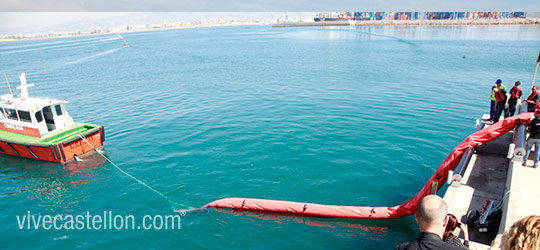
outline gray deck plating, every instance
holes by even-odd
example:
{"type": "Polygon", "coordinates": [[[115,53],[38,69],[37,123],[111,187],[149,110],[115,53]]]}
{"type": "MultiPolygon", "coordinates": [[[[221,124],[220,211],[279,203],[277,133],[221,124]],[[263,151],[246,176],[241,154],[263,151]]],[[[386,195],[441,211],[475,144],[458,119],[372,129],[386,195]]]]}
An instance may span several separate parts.
{"type": "MultiPolygon", "coordinates": [[[[540,183],[540,168],[532,168],[534,152],[530,155],[526,166],[522,166],[522,162],[514,162],[507,159],[508,150],[513,138],[514,132],[510,132],[493,141],[476,147],[476,152],[471,158],[463,177],[462,183],[460,187],[449,186],[443,198],[449,206],[449,213],[453,214],[464,223],[468,211],[473,209],[481,211],[486,200],[495,200],[496,205],[502,200],[501,208],[503,212],[500,227],[488,233],[479,233],[476,227],[469,227],[470,249],[488,249],[493,239],[504,232],[516,221],[530,215],[540,215],[540,183]]],[[[487,114],[482,118],[488,118],[487,114]]]]}
{"type": "MultiPolygon", "coordinates": [[[[464,175],[462,187],[449,187],[444,197],[445,201],[449,204],[449,213],[453,214],[464,223],[466,220],[466,215],[469,210],[479,210],[481,211],[486,200],[495,200],[497,205],[503,198],[505,191],[505,185],[510,161],[506,158],[509,146],[512,141],[513,133],[510,132],[489,143],[477,146],[476,152],[471,159],[464,175]]],[[[497,234],[497,229],[488,233],[479,233],[476,227],[469,227],[469,235],[471,243],[471,249],[487,249],[497,234]]]]}

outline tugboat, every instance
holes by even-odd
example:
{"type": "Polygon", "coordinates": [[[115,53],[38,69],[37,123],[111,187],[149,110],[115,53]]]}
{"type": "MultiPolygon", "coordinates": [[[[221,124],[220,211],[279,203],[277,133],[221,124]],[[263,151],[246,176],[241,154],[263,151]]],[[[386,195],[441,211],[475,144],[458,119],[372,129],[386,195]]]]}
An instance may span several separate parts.
{"type": "Polygon", "coordinates": [[[102,148],[105,140],[104,126],[75,122],[66,110],[67,101],[45,98],[28,97],[28,88],[35,85],[26,83],[25,72],[19,75],[20,81],[20,96],[15,97],[11,94],[1,95],[0,100],[0,153],[13,156],[45,161],[62,163],[76,159],[83,155],[102,148]]]}

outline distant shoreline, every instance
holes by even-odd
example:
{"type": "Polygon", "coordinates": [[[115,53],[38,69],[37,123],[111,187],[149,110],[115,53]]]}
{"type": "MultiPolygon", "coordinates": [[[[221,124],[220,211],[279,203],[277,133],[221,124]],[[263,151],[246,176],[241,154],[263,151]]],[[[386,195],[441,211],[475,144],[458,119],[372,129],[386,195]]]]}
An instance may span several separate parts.
{"type": "Polygon", "coordinates": [[[514,18],[510,19],[461,19],[439,20],[365,20],[361,21],[349,20],[337,21],[315,22],[292,22],[278,23],[271,25],[274,27],[291,27],[314,26],[351,26],[374,25],[396,25],[419,26],[423,25],[428,26],[457,26],[480,25],[540,25],[540,18],[514,18]]]}
{"type": "MultiPolygon", "coordinates": [[[[375,25],[393,25],[416,26],[462,26],[485,25],[540,25],[540,18],[514,18],[510,19],[463,19],[441,20],[365,20],[361,21],[349,20],[337,21],[315,22],[307,22],[303,21],[297,22],[272,23],[272,27],[293,27],[326,26],[352,26],[375,25]]],[[[26,41],[78,37],[101,35],[107,35],[122,34],[140,32],[146,32],[170,30],[220,27],[241,26],[270,25],[269,23],[257,22],[238,22],[236,23],[202,25],[198,25],[183,27],[171,27],[153,28],[138,30],[129,30],[112,32],[86,33],[78,34],[74,32],[70,33],[55,35],[50,35],[38,37],[30,37],[33,35],[19,35],[21,38],[0,38],[0,42],[26,41]]]]}
{"type": "Polygon", "coordinates": [[[129,33],[144,32],[148,32],[170,30],[190,29],[201,28],[225,27],[236,26],[247,26],[262,25],[266,25],[265,23],[251,22],[240,22],[236,23],[224,24],[202,25],[187,27],[171,27],[151,29],[137,30],[120,31],[116,32],[98,33],[71,34],[56,35],[52,35],[45,37],[34,37],[12,38],[0,38],[0,42],[26,41],[38,40],[57,39],[61,38],[82,37],[88,36],[107,35],[124,34],[129,33]]]}

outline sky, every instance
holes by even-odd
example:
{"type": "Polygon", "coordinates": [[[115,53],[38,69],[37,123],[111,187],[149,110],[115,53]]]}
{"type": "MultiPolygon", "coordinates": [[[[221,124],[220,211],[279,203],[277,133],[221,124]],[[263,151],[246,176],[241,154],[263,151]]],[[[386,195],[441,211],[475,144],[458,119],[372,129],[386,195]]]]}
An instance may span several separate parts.
{"type": "Polygon", "coordinates": [[[151,1],[145,0],[0,0],[0,34],[20,34],[41,32],[89,30],[126,25],[157,23],[162,23],[164,19],[170,22],[178,21],[201,20],[212,18],[231,18],[237,20],[263,20],[267,18],[283,18],[286,14],[290,17],[301,16],[313,17],[316,12],[337,11],[519,11],[540,12],[540,0],[416,0],[267,0],[155,0],[151,1]]]}
{"type": "Polygon", "coordinates": [[[22,0],[21,0],[0,0],[0,10],[5,11],[44,11],[48,12],[63,11],[97,11],[144,12],[155,11],[162,12],[166,11],[195,12],[263,12],[305,11],[309,12],[330,11],[344,11],[344,9],[356,9],[362,11],[461,11],[498,11],[502,10],[513,11],[540,11],[538,0],[413,0],[284,0],[22,0]]]}

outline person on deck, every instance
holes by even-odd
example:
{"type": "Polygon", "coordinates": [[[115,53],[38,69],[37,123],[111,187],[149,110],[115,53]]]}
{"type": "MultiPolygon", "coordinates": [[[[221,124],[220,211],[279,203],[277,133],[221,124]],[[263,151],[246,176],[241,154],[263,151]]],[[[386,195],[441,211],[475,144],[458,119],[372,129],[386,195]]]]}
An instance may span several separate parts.
{"type": "Polygon", "coordinates": [[[490,249],[513,250],[536,250],[540,249],[540,216],[536,215],[530,215],[515,222],[510,228],[505,231],[503,235],[498,235],[493,241],[490,249]]]}
{"type": "Polygon", "coordinates": [[[505,89],[504,88],[500,88],[495,87],[493,90],[495,95],[496,101],[496,108],[495,115],[492,119],[493,122],[498,122],[500,118],[501,114],[506,107],[508,107],[508,95],[505,89]]]}
{"type": "Polygon", "coordinates": [[[536,215],[530,215],[520,220],[515,222],[508,230],[503,233],[502,240],[501,249],[506,250],[536,250],[540,249],[540,216],[536,215]]]}
{"type": "Polygon", "coordinates": [[[448,222],[443,235],[443,241],[449,244],[457,246],[463,246],[467,248],[469,247],[468,229],[466,224],[462,224],[458,222],[458,219],[452,214],[448,214],[448,222]],[[461,240],[455,235],[459,235],[459,231],[463,231],[464,236],[464,240],[462,243],[461,240]]]}
{"type": "Polygon", "coordinates": [[[494,86],[492,88],[491,102],[490,109],[490,121],[495,121],[495,118],[497,110],[497,100],[495,94],[495,89],[499,89],[499,90],[503,89],[506,90],[506,87],[502,84],[502,80],[501,79],[497,79],[494,86]]]}
{"type": "Polygon", "coordinates": [[[531,91],[531,93],[526,100],[526,101],[528,105],[527,111],[529,112],[533,112],[535,107],[535,103],[538,98],[539,94],[539,90],[538,92],[539,87],[538,85],[534,85],[531,91]]]}
{"type": "Polygon", "coordinates": [[[540,98],[537,98],[535,102],[535,107],[534,105],[533,111],[536,111],[540,109],[540,98]]]}
{"type": "Polygon", "coordinates": [[[444,200],[436,195],[428,195],[420,201],[415,217],[421,232],[420,237],[414,242],[400,244],[394,248],[397,250],[416,249],[423,250],[427,250],[431,249],[435,250],[461,250],[466,249],[465,247],[455,246],[445,243],[442,239],[448,220],[447,213],[448,209],[444,200]]]}
{"type": "Polygon", "coordinates": [[[515,109],[517,104],[521,98],[522,94],[521,86],[520,85],[520,81],[516,81],[515,84],[515,85],[510,91],[510,98],[508,102],[508,108],[505,113],[505,118],[509,117],[514,115],[515,109]]]}
{"type": "Polygon", "coordinates": [[[537,169],[540,156],[540,147],[539,149],[540,143],[540,109],[534,112],[534,119],[529,122],[528,128],[530,133],[529,137],[527,141],[527,150],[526,154],[524,158],[523,166],[525,166],[529,156],[532,149],[532,146],[534,143],[535,147],[535,152],[534,167],[537,169]]]}

